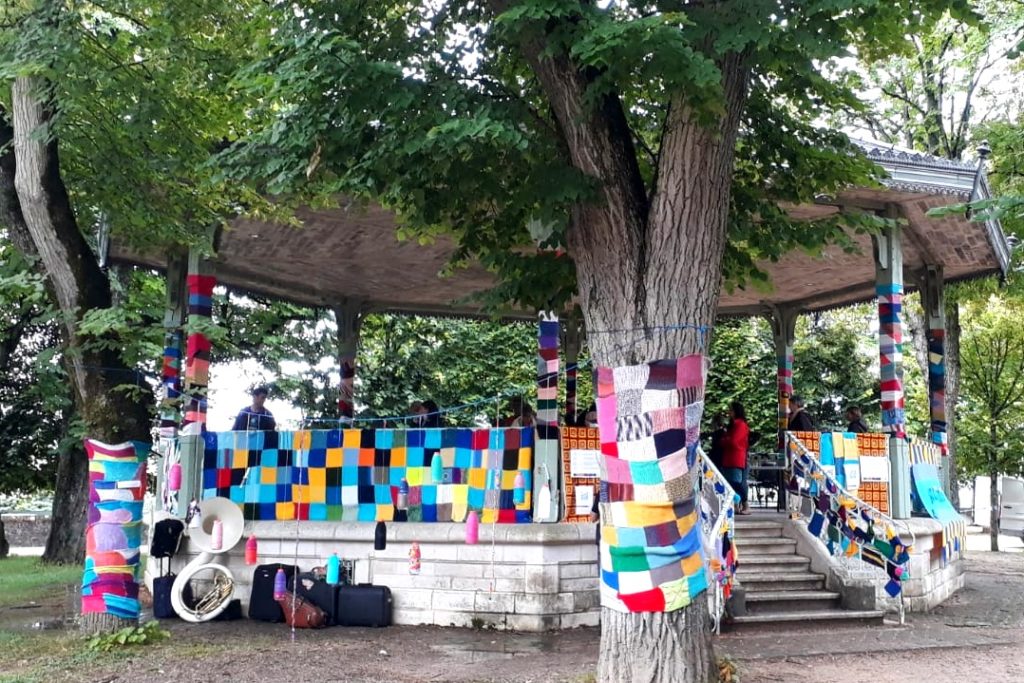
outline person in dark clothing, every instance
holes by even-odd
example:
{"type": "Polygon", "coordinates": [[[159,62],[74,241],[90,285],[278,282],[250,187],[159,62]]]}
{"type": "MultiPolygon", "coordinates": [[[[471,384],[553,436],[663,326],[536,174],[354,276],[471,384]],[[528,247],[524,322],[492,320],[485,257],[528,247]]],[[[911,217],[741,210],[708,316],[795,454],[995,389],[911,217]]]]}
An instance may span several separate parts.
{"type": "Polygon", "coordinates": [[[439,428],[443,425],[439,406],[432,400],[427,400],[422,403],[422,407],[426,412],[422,414],[423,420],[423,427],[428,428],[439,428]]]}
{"type": "Polygon", "coordinates": [[[241,410],[234,422],[232,431],[276,431],[276,422],[271,412],[265,408],[264,404],[269,392],[268,386],[258,386],[252,390],[252,405],[241,410]]]}
{"type": "Polygon", "coordinates": [[[726,433],[725,421],[724,416],[720,414],[716,414],[712,418],[711,424],[712,430],[710,434],[710,446],[708,454],[709,459],[720,472],[723,467],[723,439],[726,433]]]}
{"type": "Polygon", "coordinates": [[[750,514],[747,497],[747,460],[750,431],[746,419],[744,406],[740,402],[736,401],[730,404],[729,413],[730,422],[721,441],[723,450],[722,462],[723,466],[721,470],[723,475],[740,497],[741,508],[738,514],[743,515],[750,514]]]}
{"type": "Polygon", "coordinates": [[[804,408],[804,400],[800,395],[795,395],[790,398],[790,413],[788,423],[788,431],[801,431],[806,432],[815,430],[812,419],[804,408]]]}
{"type": "Polygon", "coordinates": [[[851,406],[847,408],[845,415],[848,422],[847,432],[856,433],[865,433],[870,431],[863,420],[861,410],[858,406],[851,406]]]}
{"type": "Polygon", "coordinates": [[[595,491],[593,501],[592,510],[590,516],[590,521],[596,523],[596,543],[600,545],[601,532],[600,523],[600,517],[599,500],[600,496],[598,491],[595,491]]]}

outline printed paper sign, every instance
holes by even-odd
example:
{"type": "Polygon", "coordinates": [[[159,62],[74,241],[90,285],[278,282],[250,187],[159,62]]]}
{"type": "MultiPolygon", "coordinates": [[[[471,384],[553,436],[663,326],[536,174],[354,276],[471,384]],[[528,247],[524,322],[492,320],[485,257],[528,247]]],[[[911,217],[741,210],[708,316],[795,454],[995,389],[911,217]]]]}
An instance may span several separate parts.
{"type": "Polygon", "coordinates": [[[861,470],[860,476],[863,482],[889,482],[889,472],[888,459],[884,457],[861,456],[860,460],[861,470]]]}
{"type": "Polygon", "coordinates": [[[592,511],[595,491],[593,486],[575,486],[575,515],[589,515],[592,511]]]}
{"type": "Polygon", "coordinates": [[[600,478],[600,473],[599,463],[600,453],[598,450],[592,450],[574,449],[570,451],[570,475],[574,478],[600,478]]]}
{"type": "Polygon", "coordinates": [[[846,481],[845,486],[848,491],[855,491],[859,488],[860,484],[861,468],[858,460],[844,462],[844,472],[846,481]]]}

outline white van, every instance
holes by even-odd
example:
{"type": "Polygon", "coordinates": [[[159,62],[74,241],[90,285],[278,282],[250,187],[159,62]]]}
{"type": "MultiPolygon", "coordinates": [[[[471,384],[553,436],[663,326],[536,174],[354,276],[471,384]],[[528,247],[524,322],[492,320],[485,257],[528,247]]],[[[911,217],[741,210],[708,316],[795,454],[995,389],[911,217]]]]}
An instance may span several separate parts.
{"type": "MultiPolygon", "coordinates": [[[[1024,479],[1005,476],[1000,478],[998,485],[1000,492],[1000,530],[1003,534],[1024,537],[1024,479]]],[[[977,477],[974,482],[973,501],[973,524],[987,529],[990,524],[990,477],[977,477]]]]}

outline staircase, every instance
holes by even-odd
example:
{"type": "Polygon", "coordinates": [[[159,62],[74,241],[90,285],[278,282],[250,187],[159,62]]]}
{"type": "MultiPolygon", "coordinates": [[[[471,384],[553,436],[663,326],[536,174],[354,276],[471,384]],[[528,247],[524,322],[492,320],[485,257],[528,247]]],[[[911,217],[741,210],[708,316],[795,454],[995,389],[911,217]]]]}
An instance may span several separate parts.
{"type": "Polygon", "coordinates": [[[856,611],[841,608],[841,594],[825,590],[825,576],[811,571],[810,559],[797,554],[796,541],[785,537],[782,532],[785,520],[781,515],[756,515],[736,518],[734,538],[738,549],[739,568],[736,575],[745,591],[746,614],[732,617],[730,623],[736,626],[773,625],[799,625],[882,624],[883,611],[878,610],[856,611]]]}

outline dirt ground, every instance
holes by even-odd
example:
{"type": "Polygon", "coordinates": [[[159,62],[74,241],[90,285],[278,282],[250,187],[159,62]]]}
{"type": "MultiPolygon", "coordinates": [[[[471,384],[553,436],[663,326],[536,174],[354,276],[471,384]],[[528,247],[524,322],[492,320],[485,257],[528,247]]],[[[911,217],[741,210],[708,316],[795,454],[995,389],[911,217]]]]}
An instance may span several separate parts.
{"type": "MultiPolygon", "coordinates": [[[[28,629],[33,622],[45,626],[55,613],[68,610],[68,597],[55,597],[52,601],[0,611],[0,681],[66,681],[106,683],[152,678],[180,681],[345,681],[355,683],[555,681],[577,683],[594,680],[599,634],[595,628],[545,634],[521,634],[429,627],[354,628],[296,632],[294,641],[287,626],[244,621],[196,625],[167,621],[170,640],[135,649],[106,654],[84,651],[81,641],[62,631],[28,629]]],[[[784,681],[788,683],[954,681],[1024,681],[1024,553],[969,553],[967,587],[938,610],[928,615],[908,615],[908,624],[820,631],[795,629],[756,633],[726,633],[715,640],[717,652],[738,662],[742,683],[784,681]]]]}

